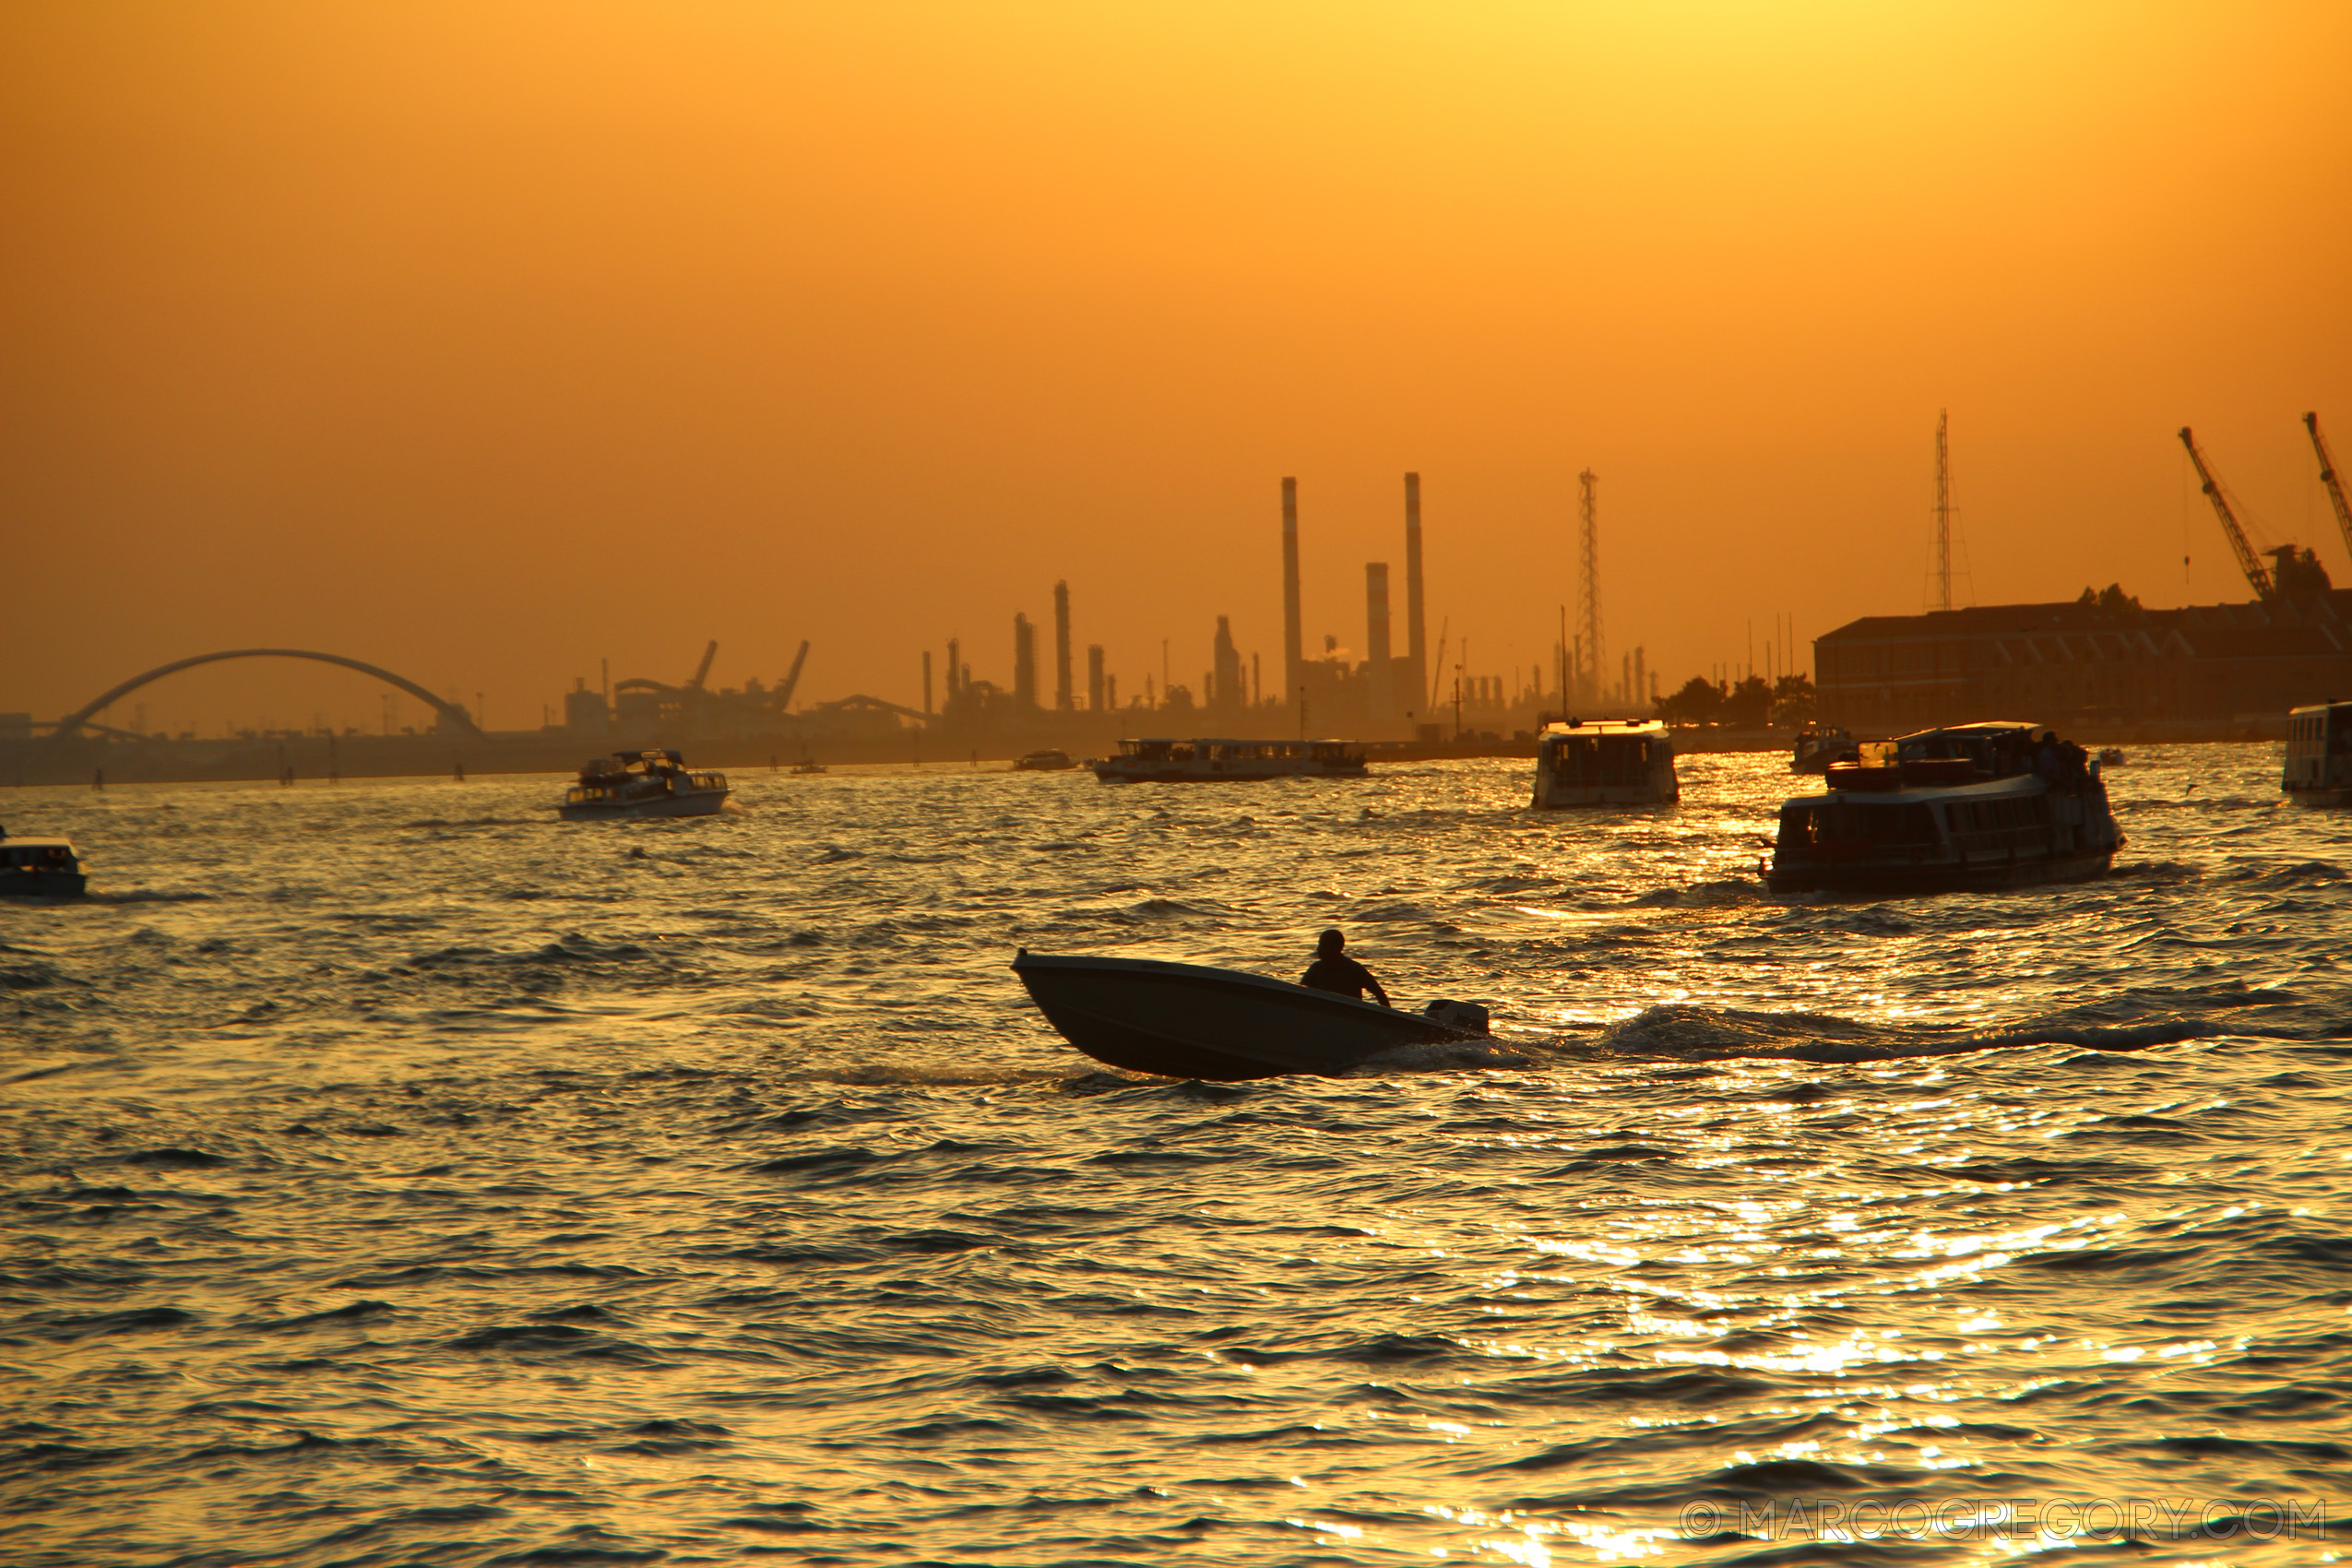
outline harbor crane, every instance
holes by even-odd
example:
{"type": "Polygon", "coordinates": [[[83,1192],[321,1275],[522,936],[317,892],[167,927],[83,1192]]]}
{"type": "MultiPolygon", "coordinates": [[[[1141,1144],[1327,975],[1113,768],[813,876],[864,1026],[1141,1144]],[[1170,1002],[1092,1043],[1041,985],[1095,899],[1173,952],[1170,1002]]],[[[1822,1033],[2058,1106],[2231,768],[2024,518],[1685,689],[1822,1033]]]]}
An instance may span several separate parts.
{"type": "Polygon", "coordinates": [[[2220,484],[2213,475],[2188,426],[2183,426],[2178,433],[2198,474],[2204,493],[2207,496],[2229,541],[2239,566],[2261,600],[2271,600],[2278,591],[2271,575],[2247,539],[2220,484]]]}
{"type": "Polygon", "coordinates": [[[695,672],[683,689],[692,691],[700,691],[704,689],[706,681],[713,663],[719,645],[717,639],[712,639],[708,644],[695,672]]]}
{"type": "Polygon", "coordinates": [[[2334,467],[2329,450],[2320,430],[2315,411],[2306,411],[2303,421],[2318,458],[2321,481],[2328,494],[2335,516],[2346,540],[2347,552],[2352,552],[2352,504],[2347,504],[2346,493],[2334,467]]]}
{"type": "Polygon", "coordinates": [[[789,709],[810,647],[809,640],[802,639],[789,671],[773,693],[771,700],[776,710],[780,713],[789,709]]]}

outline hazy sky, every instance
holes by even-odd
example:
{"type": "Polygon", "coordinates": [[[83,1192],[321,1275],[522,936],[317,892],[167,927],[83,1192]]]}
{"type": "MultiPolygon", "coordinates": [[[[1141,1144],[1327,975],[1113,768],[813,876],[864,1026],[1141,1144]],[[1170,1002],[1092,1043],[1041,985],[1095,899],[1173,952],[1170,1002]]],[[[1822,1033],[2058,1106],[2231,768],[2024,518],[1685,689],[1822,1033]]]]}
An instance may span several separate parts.
{"type": "MultiPolygon", "coordinates": [[[[217,647],[291,644],[375,660],[520,725],[597,666],[677,681],[717,636],[716,684],[779,674],[802,636],[814,641],[802,695],[919,696],[921,650],[960,634],[978,675],[1009,682],[1011,615],[1047,621],[1057,576],[1130,692],[1171,637],[1178,677],[1196,683],[1220,612],[1245,649],[1279,657],[1278,480],[1300,477],[1309,632],[1361,647],[1363,561],[1401,562],[1401,472],[1424,475],[1431,619],[1468,632],[1474,673],[1543,659],[1574,579],[1574,474],[1599,472],[1610,652],[1640,643],[1669,681],[1746,654],[1785,611],[1807,638],[1855,616],[1921,607],[1936,411],[1948,407],[1977,600],[2050,600],[2117,579],[2152,605],[2248,598],[2173,436],[2188,422],[2269,537],[2314,544],[2340,584],[2352,577],[2298,420],[2314,407],[2352,464],[2352,5],[1251,4],[267,4],[14,0],[0,15],[0,505],[11,594],[0,631],[0,707],[53,715],[148,664],[217,647]]],[[[378,688],[342,673],[245,664],[150,688],[150,727],[330,716],[373,725],[378,688]]]]}

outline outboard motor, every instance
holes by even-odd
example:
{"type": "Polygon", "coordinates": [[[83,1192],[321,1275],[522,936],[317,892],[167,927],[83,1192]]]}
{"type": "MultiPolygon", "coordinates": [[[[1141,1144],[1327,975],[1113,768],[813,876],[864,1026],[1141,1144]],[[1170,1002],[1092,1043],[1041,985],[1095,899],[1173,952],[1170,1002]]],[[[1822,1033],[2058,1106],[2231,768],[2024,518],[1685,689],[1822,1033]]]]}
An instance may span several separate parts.
{"type": "Polygon", "coordinates": [[[1423,1015],[1434,1023],[1465,1034],[1486,1036],[1490,1033],[1490,1014],[1487,1008],[1475,1003],[1442,999],[1429,1003],[1423,1015]]]}

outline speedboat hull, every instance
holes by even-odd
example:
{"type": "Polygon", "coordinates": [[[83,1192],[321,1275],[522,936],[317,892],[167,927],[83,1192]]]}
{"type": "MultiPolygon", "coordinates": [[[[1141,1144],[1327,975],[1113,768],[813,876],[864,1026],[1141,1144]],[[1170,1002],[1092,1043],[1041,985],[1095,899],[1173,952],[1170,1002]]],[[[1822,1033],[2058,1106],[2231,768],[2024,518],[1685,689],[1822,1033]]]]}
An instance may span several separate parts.
{"type": "Polygon", "coordinates": [[[565,804],[558,808],[562,821],[593,821],[623,819],[690,817],[718,814],[731,791],[722,790],[652,796],[635,801],[600,801],[565,804]]]}
{"type": "Polygon", "coordinates": [[[1292,1075],[1335,1075],[1397,1047],[1434,1043],[1472,1043],[1475,1038],[1410,1013],[1240,971],[1152,960],[1032,955],[1024,950],[1012,966],[1050,1023],[1080,1052],[1113,1067],[1165,1076],[1229,1081],[1292,1075]]]}

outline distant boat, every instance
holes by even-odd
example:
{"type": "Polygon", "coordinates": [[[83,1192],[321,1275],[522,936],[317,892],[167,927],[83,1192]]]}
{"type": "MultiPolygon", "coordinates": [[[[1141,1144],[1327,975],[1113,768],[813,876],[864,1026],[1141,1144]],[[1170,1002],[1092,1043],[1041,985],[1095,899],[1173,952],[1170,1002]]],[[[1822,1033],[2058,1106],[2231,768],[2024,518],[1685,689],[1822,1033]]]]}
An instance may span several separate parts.
{"type": "Polygon", "coordinates": [[[2103,768],[2124,765],[2127,760],[2127,754],[2120,747],[2108,746],[2100,749],[2097,754],[2097,760],[2103,768]]]}
{"type": "Polygon", "coordinates": [[[1015,761],[1012,768],[1018,771],[1054,771],[1071,769],[1077,765],[1065,752],[1056,749],[1045,749],[1026,754],[1015,761]]]}
{"type": "Polygon", "coordinates": [[[1251,780],[1287,777],[1362,778],[1366,771],[1363,754],[1336,740],[1277,741],[1223,739],[1141,739],[1120,741],[1120,754],[1089,764],[1099,779],[1108,782],[1251,780]]]}
{"type": "Polygon", "coordinates": [[[1829,766],[1826,794],[1792,799],[1783,803],[1767,885],[1775,892],[1819,890],[1883,896],[2083,880],[2105,874],[2123,840],[2101,781],[2075,749],[2070,770],[2052,779],[2035,770],[2038,755],[2031,725],[1990,722],[1933,730],[1871,745],[1867,760],[1829,766]]]}
{"type": "Polygon", "coordinates": [[[567,821],[695,816],[718,814],[731,792],[724,773],[688,771],[677,751],[649,750],[592,759],[581,767],[576,782],[567,790],[558,815],[567,821]]]}
{"type": "Polygon", "coordinates": [[[1420,1044],[1486,1044],[1482,1009],[1464,1003],[1432,1003],[1431,1011],[1470,1026],[1455,1028],[1431,1017],[1241,971],[1154,960],[1035,955],[1023,949],[1011,965],[1049,1022],[1080,1052],[1114,1067],[1168,1076],[1228,1081],[1301,1074],[1338,1074],[1388,1050],[1420,1044]]]}
{"type": "Polygon", "coordinates": [[[796,775],[823,775],[828,771],[826,766],[809,757],[804,757],[793,765],[790,771],[796,775]]]}
{"type": "Polygon", "coordinates": [[[2333,807],[2352,804],[2352,703],[2329,703],[2291,709],[2281,787],[2288,799],[2302,804],[2333,807]]]}
{"type": "Polygon", "coordinates": [[[82,897],[87,882],[71,840],[56,837],[12,837],[0,827],[0,897],[82,897]]]}
{"type": "Polygon", "coordinates": [[[1653,721],[1581,720],[1546,725],[1538,739],[1532,804],[1538,809],[1593,805],[1674,803],[1680,800],[1672,742],[1663,722],[1653,721]]]}
{"type": "Polygon", "coordinates": [[[1859,760],[1857,743],[1850,731],[1839,726],[1820,726],[1808,722],[1797,732],[1792,750],[1790,771],[1822,775],[1833,762],[1859,760]]]}

